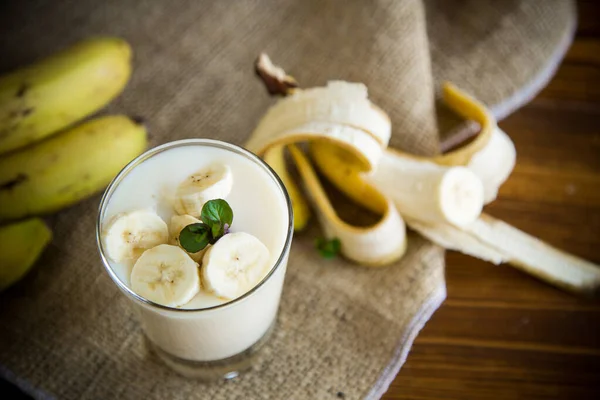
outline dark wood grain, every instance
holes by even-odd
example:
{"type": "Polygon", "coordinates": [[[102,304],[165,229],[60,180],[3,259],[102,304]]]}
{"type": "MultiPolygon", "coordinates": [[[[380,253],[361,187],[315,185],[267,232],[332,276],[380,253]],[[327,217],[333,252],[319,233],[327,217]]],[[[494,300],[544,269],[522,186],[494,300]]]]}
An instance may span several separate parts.
{"type": "MultiPolygon", "coordinates": [[[[449,252],[446,258],[447,300],[419,335],[405,365],[384,397],[389,399],[600,399],[600,302],[576,298],[551,287],[508,266],[494,266],[461,254],[449,252]]],[[[579,5],[579,25],[577,38],[550,84],[531,103],[500,123],[516,144],[518,161],[512,176],[501,189],[499,199],[486,208],[488,212],[554,245],[600,264],[600,1],[581,1],[579,5]]]]}

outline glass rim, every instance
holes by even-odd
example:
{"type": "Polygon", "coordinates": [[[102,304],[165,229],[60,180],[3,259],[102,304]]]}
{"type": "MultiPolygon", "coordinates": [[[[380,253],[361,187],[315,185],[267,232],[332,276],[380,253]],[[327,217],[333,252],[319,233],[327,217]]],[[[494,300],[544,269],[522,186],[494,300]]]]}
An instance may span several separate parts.
{"type": "Polygon", "coordinates": [[[293,234],[293,210],[289,195],[281,179],[269,165],[257,155],[237,145],[214,139],[193,138],[168,142],[150,149],[135,158],[122,168],[120,172],[114,177],[105,190],[100,201],[96,223],[96,240],[102,262],[111,279],[126,295],[147,306],[167,311],[185,313],[193,313],[206,312],[229,307],[244,300],[262,287],[281,267],[289,253],[293,234]],[[219,148],[235,152],[260,165],[273,179],[283,195],[288,211],[288,225],[285,242],[278,259],[264,278],[250,290],[241,296],[227,302],[209,307],[191,309],[177,308],[156,303],[137,294],[119,278],[111,266],[105,254],[101,236],[101,227],[106,205],[119,183],[136,167],[151,157],[168,149],[191,145],[202,145],[219,148]]]}

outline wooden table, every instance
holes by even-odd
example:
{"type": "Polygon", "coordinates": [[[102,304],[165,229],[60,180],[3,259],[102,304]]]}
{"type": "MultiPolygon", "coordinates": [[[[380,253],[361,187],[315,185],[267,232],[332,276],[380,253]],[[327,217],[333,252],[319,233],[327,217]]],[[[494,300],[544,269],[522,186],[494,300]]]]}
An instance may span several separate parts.
{"type": "MultiPolygon", "coordinates": [[[[418,336],[406,363],[383,399],[600,399],[600,302],[580,299],[550,287],[508,266],[496,266],[450,251],[446,258],[447,300],[418,336]]],[[[600,1],[579,2],[580,23],[576,40],[552,82],[535,100],[499,124],[515,142],[518,160],[514,172],[502,188],[498,199],[486,209],[489,213],[556,246],[600,264],[600,1]]]]}

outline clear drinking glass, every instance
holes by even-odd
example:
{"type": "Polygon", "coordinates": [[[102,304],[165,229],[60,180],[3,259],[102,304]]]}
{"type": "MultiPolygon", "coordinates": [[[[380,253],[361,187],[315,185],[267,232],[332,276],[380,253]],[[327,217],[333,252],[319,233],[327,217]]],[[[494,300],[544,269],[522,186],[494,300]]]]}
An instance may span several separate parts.
{"type": "Polygon", "coordinates": [[[293,217],[290,199],[282,182],[270,167],[258,157],[245,149],[220,141],[205,139],[189,139],[165,144],[150,150],[133,160],[115,177],[106,190],[101,200],[97,225],[97,243],[104,266],[110,277],[118,287],[131,301],[149,345],[160,359],[172,369],[185,376],[204,379],[231,378],[251,365],[261,347],[266,341],[275,324],[293,232],[293,217]],[[133,292],[114,270],[104,248],[102,237],[102,227],[107,207],[113,194],[125,177],[147,160],[161,153],[184,146],[205,146],[223,149],[235,156],[242,156],[259,166],[263,179],[269,179],[276,187],[281,199],[281,206],[286,208],[287,228],[284,244],[277,260],[263,280],[247,293],[236,299],[222,304],[200,309],[173,308],[152,302],[133,292]]]}

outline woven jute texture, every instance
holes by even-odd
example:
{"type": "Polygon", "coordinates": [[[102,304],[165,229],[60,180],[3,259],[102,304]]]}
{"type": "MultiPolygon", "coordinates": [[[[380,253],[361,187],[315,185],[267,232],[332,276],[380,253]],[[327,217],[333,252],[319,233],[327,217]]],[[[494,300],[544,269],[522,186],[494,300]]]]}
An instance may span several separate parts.
{"type": "MultiPolygon", "coordinates": [[[[567,46],[574,26],[574,8],[570,1],[381,0],[377,1],[186,1],[56,0],[24,2],[3,2],[0,6],[1,72],[20,66],[90,35],[118,35],[130,41],[135,53],[135,71],[125,93],[103,112],[145,116],[148,122],[152,146],[181,138],[208,137],[243,144],[264,111],[273,101],[253,74],[252,63],[259,51],[265,51],[305,86],[320,85],[333,78],[367,83],[372,99],[392,116],[393,128],[392,146],[421,154],[434,154],[438,148],[435,94],[441,79],[448,79],[478,96],[501,116],[520,105],[546,81],[567,46]]],[[[416,334],[445,297],[443,250],[411,233],[407,255],[398,263],[382,269],[366,269],[340,260],[323,261],[315,252],[312,239],[320,233],[314,224],[294,239],[276,330],[255,367],[235,380],[208,385],[181,378],[158,363],[146,347],[130,306],[103,270],[95,244],[94,231],[99,196],[47,218],[56,236],[36,267],[23,281],[0,295],[0,374],[37,398],[80,399],[345,399],[380,398],[404,361],[416,334]]]]}

